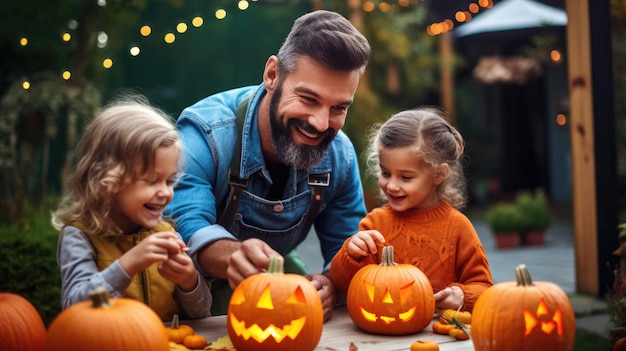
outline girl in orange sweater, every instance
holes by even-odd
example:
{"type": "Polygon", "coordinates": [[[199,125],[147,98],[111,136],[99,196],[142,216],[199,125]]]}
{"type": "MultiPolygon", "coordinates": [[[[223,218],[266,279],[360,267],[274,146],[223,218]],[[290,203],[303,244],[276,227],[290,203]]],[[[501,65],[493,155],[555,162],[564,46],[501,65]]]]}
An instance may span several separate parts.
{"type": "Polygon", "coordinates": [[[425,107],[419,109],[400,112],[381,125],[375,125],[368,155],[368,166],[371,172],[378,175],[379,187],[386,200],[387,204],[373,210],[360,222],[359,231],[346,241],[331,263],[330,275],[340,292],[346,294],[351,279],[359,269],[368,264],[380,263],[380,249],[383,245],[393,245],[395,262],[415,265],[424,272],[429,279],[433,288],[437,311],[460,308],[465,311],[472,311],[474,304],[480,293],[493,284],[486,253],[470,220],[458,210],[466,204],[465,179],[462,170],[461,160],[464,149],[464,142],[460,133],[447,122],[442,111],[435,108],[425,107]]]}

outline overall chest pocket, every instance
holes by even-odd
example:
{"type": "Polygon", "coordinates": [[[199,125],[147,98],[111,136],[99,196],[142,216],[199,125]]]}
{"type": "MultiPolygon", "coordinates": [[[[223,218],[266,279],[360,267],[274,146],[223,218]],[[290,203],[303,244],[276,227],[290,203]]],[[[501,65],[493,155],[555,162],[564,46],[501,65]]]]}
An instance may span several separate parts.
{"type": "Polygon", "coordinates": [[[302,228],[304,224],[304,217],[307,212],[311,194],[310,189],[291,198],[275,201],[269,201],[256,196],[244,190],[244,192],[230,232],[241,240],[252,238],[258,238],[266,242],[275,250],[284,255],[293,249],[306,237],[307,233],[302,233],[302,228]]]}

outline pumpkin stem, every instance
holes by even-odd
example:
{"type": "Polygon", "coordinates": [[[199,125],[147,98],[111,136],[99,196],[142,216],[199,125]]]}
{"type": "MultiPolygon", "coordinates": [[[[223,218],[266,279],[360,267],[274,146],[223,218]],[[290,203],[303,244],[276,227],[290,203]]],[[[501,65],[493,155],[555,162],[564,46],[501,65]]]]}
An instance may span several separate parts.
{"type": "Polygon", "coordinates": [[[92,307],[97,308],[102,308],[111,307],[112,305],[108,291],[102,285],[90,290],[89,294],[92,302],[92,307]]]}
{"type": "Polygon", "coordinates": [[[283,274],[283,264],[281,258],[277,257],[273,257],[269,260],[267,272],[269,274],[283,274]]]}
{"type": "Polygon", "coordinates": [[[528,270],[525,264],[520,264],[515,268],[515,272],[517,284],[517,286],[532,286],[534,285],[532,281],[532,279],[528,270]]]}
{"type": "Polygon", "coordinates": [[[178,329],[179,325],[179,318],[178,314],[174,314],[173,317],[171,324],[171,328],[174,329],[178,329]]]}
{"type": "Polygon", "coordinates": [[[382,250],[382,256],[380,266],[393,266],[398,264],[394,262],[394,255],[393,246],[384,246],[382,250]]]}

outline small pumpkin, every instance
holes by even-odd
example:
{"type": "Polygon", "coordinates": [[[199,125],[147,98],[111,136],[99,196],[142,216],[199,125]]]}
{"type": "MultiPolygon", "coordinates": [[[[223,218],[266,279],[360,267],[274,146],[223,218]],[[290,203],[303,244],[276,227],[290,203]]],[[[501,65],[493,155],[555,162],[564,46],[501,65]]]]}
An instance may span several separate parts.
{"type": "Polygon", "coordinates": [[[439,346],[436,342],[428,340],[418,340],[411,344],[410,349],[410,351],[439,351],[439,346]]]}
{"type": "Polygon", "coordinates": [[[207,341],[205,337],[201,335],[197,334],[186,335],[183,341],[183,345],[190,349],[202,349],[206,347],[207,345],[207,341]]]}
{"type": "Polygon", "coordinates": [[[189,335],[195,334],[195,332],[191,326],[187,325],[181,325],[179,322],[179,317],[177,313],[173,317],[170,327],[167,327],[166,329],[168,336],[168,340],[179,344],[183,344],[185,337],[189,335]]]}
{"type": "Polygon", "coordinates": [[[393,261],[393,246],[384,246],[382,252],[381,264],[370,264],[363,267],[355,274],[350,283],[347,294],[347,310],[353,322],[361,329],[368,332],[377,334],[396,335],[415,333],[421,331],[431,323],[435,309],[434,295],[430,282],[424,273],[414,265],[406,264],[398,264],[393,261]]]}
{"type": "Polygon", "coordinates": [[[472,320],[472,339],[476,351],[504,351],[517,350],[521,351],[550,350],[572,351],[574,345],[576,328],[576,323],[573,310],[568,297],[560,287],[550,282],[533,282],[526,266],[522,264],[516,267],[515,271],[516,281],[498,283],[485,290],[479,297],[474,306],[472,320]]]}
{"type": "Polygon", "coordinates": [[[440,322],[445,324],[447,323],[449,324],[452,319],[452,318],[456,318],[460,323],[469,324],[471,324],[471,313],[468,311],[460,311],[452,309],[447,309],[442,312],[440,319],[440,322]]]}
{"type": "Polygon", "coordinates": [[[462,329],[458,327],[457,327],[450,329],[448,335],[456,339],[457,340],[467,340],[469,339],[469,335],[462,329]]]}
{"type": "Polygon", "coordinates": [[[457,327],[453,324],[449,324],[438,321],[434,323],[433,322],[432,328],[434,333],[435,333],[443,335],[449,335],[449,331],[457,327]]]}
{"type": "Polygon", "coordinates": [[[160,318],[150,307],[136,300],[125,298],[110,298],[105,288],[99,287],[90,292],[90,301],[86,301],[75,304],[64,310],[53,320],[48,330],[42,351],[90,350],[90,351],[169,351],[168,337],[165,327],[160,318]]]}
{"type": "Polygon", "coordinates": [[[25,298],[15,293],[3,292],[0,295],[0,350],[7,351],[39,351],[44,341],[46,333],[46,329],[42,319],[39,313],[33,305],[25,298]]]}
{"type": "Polygon", "coordinates": [[[275,257],[270,259],[267,272],[253,275],[246,278],[234,289],[229,302],[227,317],[228,334],[235,348],[240,351],[253,350],[292,351],[290,350],[309,351],[314,350],[321,338],[323,323],[323,311],[320,297],[316,289],[309,280],[298,274],[283,274],[282,259],[275,257]]]}

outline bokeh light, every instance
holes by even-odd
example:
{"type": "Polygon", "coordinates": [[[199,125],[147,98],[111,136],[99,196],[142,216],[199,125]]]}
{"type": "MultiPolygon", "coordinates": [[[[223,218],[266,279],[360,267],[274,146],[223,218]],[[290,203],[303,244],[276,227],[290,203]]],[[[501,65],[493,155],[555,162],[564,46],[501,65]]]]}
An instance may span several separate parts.
{"type": "Polygon", "coordinates": [[[146,25],[145,25],[140,28],[140,34],[145,37],[149,36],[151,34],[152,30],[150,26],[146,25]]]}
{"type": "Polygon", "coordinates": [[[169,44],[173,43],[176,39],[175,35],[174,34],[170,32],[171,33],[166,33],[164,37],[164,41],[169,44]]]}
{"type": "Polygon", "coordinates": [[[215,17],[219,20],[221,20],[225,18],[226,16],[226,11],[223,9],[218,9],[215,13],[215,17]]]}
{"type": "Polygon", "coordinates": [[[193,18],[191,24],[195,27],[199,27],[203,25],[203,18],[199,16],[197,16],[193,18]]]}

